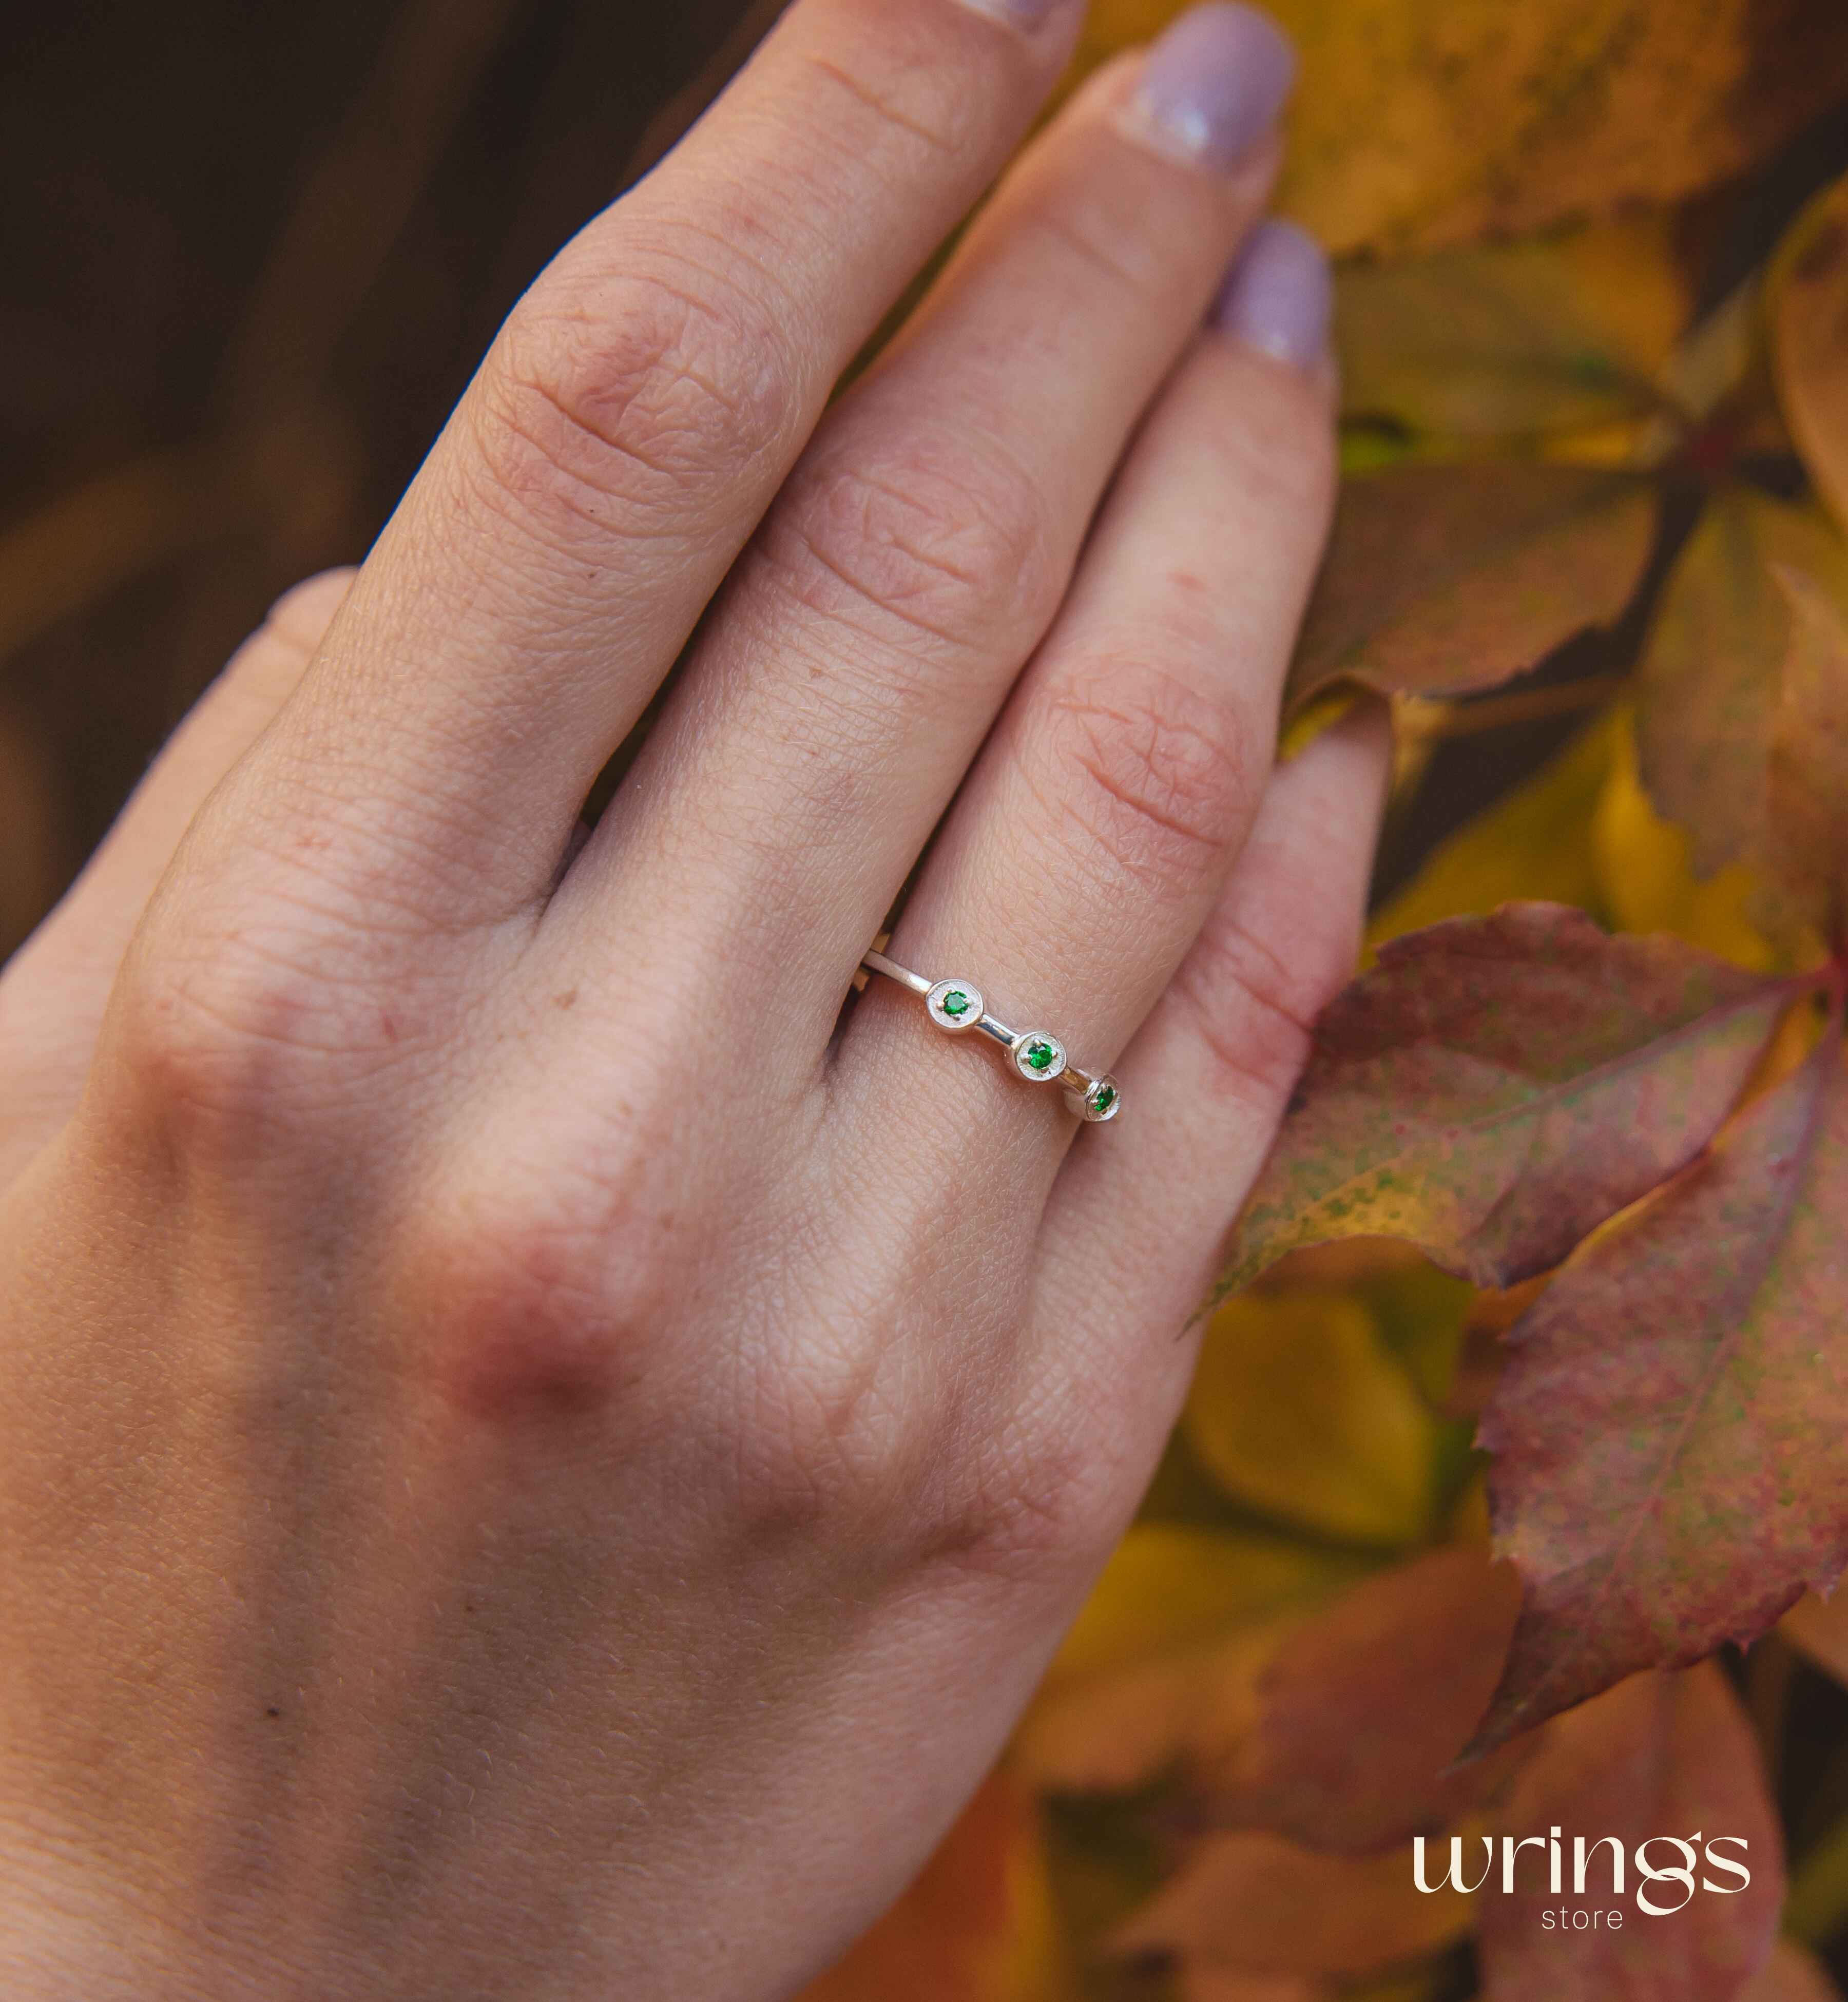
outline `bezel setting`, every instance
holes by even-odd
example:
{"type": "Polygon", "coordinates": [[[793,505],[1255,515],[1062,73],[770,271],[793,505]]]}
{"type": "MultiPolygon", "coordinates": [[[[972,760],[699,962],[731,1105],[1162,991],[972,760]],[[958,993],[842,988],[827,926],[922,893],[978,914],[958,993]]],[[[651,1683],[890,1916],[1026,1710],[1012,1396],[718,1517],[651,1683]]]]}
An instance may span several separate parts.
{"type": "Polygon", "coordinates": [[[1016,1037],[1012,1049],[1013,1061],[1018,1073],[1030,1083],[1042,1084],[1055,1082],[1067,1069],[1068,1055],[1061,1040],[1045,1031],[1029,1031],[1016,1037]],[[1042,1056],[1042,1052],[1050,1051],[1050,1056],[1042,1056]]]}
{"type": "Polygon", "coordinates": [[[1067,1097],[1072,1109],[1087,1123],[1104,1123],[1117,1116],[1122,1103],[1121,1090],[1114,1077],[1107,1075],[1093,1079],[1081,1093],[1068,1083],[1067,1097]]]}
{"type": "Polygon", "coordinates": [[[966,979],[952,978],[936,982],[926,997],[926,1009],[933,1023],[948,1034],[963,1034],[978,1025],[985,1011],[985,999],[978,985],[966,979]],[[963,1006],[956,1006],[959,998],[963,1006]]]}

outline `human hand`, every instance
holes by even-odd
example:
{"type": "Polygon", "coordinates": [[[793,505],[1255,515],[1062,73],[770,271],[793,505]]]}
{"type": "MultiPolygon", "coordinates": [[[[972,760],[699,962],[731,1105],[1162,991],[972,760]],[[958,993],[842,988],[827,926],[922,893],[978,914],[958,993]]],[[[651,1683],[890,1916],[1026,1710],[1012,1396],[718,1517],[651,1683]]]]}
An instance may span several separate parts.
{"type": "Polygon", "coordinates": [[[1001,166],[1069,51],[1072,5],[798,0],[742,78],[668,161],[563,251],[514,316],[363,570],[293,593],[184,726],[82,879],[0,982],[10,1093],[0,1126],[0,1959],[14,1997],[779,1997],[823,1965],[903,1884],[989,1763],[1150,1474],[1193,1361],[1182,1327],[1292,1088],[1313,1016],[1352,962],[1385,759],[1378,718],[1363,713],[1272,773],[1277,692],[1325,528],[1333,474],[1324,270],[1306,241],[1259,215],[1288,61],[1257,16],[1219,6],[1091,82],[1013,169],[907,331],[832,409],[828,390],[911,276],[1001,166]],[[1121,1078],[1124,1114],[1097,1132],[878,980],[835,1032],[859,957],[954,795],[891,950],[907,964],[978,979],[995,1012],[1121,1078]],[[594,835],[574,835],[585,795],[692,636],[685,671],[594,835]]]}

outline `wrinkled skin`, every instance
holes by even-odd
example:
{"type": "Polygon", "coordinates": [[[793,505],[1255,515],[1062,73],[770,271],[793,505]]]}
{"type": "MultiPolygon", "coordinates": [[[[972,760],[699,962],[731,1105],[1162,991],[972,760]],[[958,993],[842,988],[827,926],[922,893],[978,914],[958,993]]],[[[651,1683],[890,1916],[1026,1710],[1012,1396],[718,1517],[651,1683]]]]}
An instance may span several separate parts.
{"type": "Polygon", "coordinates": [[[1130,59],[1083,91],[1024,155],[906,337],[825,413],[828,390],[898,291],[1017,144],[1069,47],[1069,7],[1030,33],[944,0],[799,0],[741,81],[667,163],[566,248],[517,311],[363,570],[313,580],[282,601],[169,745],[84,876],[0,982],[0,1965],[9,1998],[765,1997],[789,1993],[896,1895],[990,1762],[1152,1469],[1192,1362],[1184,1326],[1302,1062],[1307,1024],[1351,964],[1384,763],[1379,720],[1358,714],[1274,774],[1276,694],[1327,523],[1330,378],[1201,327],[1208,299],[1267,194],[1274,145],[1224,169],[1149,143],[1130,59]],[[910,964],[978,978],[997,1012],[1121,1078],[1124,1117],[1093,1131],[877,982],[840,1024],[859,955],[955,795],[892,950],[910,964]],[[717,592],[658,727],[588,843],[574,835],[583,800],[717,592]]]}

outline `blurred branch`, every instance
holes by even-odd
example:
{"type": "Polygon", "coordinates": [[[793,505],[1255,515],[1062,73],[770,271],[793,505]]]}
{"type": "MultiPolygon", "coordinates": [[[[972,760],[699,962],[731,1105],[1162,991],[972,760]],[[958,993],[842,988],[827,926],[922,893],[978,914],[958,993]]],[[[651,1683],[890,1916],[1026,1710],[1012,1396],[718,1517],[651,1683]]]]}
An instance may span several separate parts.
{"type": "Polygon", "coordinates": [[[117,588],[188,553],[253,530],[265,541],[293,542],[305,524],[346,519],[354,507],[360,463],[350,424],[323,388],[338,347],[422,194],[494,50],[524,0],[410,0],[399,12],[371,72],[305,180],[225,353],[216,398],[225,421],[220,434],[147,455],[92,478],[0,535],[0,657],[12,653],[117,588]]]}
{"type": "Polygon", "coordinates": [[[37,514],[0,533],[0,658],[29,644],[66,616],[182,554],[240,533],[323,517],[350,490],[357,447],[344,414],[323,403],[285,410],[225,434],[131,460],[61,494],[37,514]]]}
{"type": "Polygon", "coordinates": [[[227,351],[220,383],[221,399],[235,412],[273,404],[323,380],[346,331],[403,230],[475,91],[483,69],[525,0],[410,0],[401,9],[371,72],[305,182],[227,351]]]}

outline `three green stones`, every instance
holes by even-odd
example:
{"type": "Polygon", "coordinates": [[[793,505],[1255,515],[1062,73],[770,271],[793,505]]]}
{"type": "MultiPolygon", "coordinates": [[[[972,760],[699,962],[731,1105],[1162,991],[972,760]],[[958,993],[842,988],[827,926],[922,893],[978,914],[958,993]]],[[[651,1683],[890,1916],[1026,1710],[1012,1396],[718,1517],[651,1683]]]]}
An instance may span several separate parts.
{"type": "Polygon", "coordinates": [[[866,969],[900,980],[923,997],[930,1020],[940,1030],[954,1037],[974,1034],[1002,1045],[1017,1076],[1037,1084],[1061,1083],[1068,1109],[1087,1122],[1097,1123],[1112,1118],[1121,1111],[1121,1093],[1114,1079],[1072,1069],[1063,1042],[1048,1031],[1035,1029],[1016,1032],[988,1014],[985,998],[976,982],[961,976],[947,977],[927,984],[922,977],[891,963],[877,951],[867,957],[866,969]]]}

